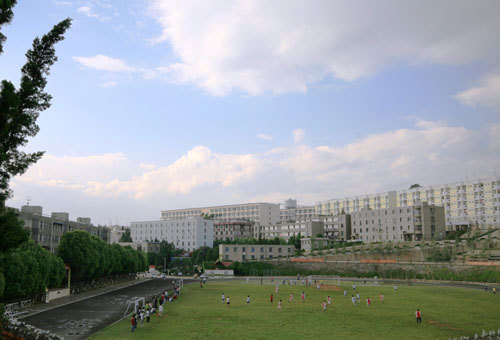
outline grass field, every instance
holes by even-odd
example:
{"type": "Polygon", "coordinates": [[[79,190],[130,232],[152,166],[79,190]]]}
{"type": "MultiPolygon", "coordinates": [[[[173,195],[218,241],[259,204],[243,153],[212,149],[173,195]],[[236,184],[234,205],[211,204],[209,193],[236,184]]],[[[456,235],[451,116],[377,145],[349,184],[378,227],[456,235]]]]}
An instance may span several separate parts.
{"type": "Polygon", "coordinates": [[[150,323],[140,326],[131,334],[129,318],[103,330],[91,339],[202,339],[341,339],[445,339],[478,333],[483,329],[490,330],[500,328],[500,296],[484,291],[460,288],[417,286],[399,286],[396,294],[391,286],[368,286],[358,285],[356,290],[361,294],[361,303],[353,306],[350,298],[353,291],[350,283],[345,283],[337,290],[332,286],[326,286],[319,290],[312,287],[280,285],[279,294],[274,293],[275,286],[236,281],[228,282],[209,282],[201,289],[198,284],[185,285],[179,300],[173,303],[166,303],[164,318],[154,316],[150,323]],[[322,303],[328,295],[332,296],[334,302],[322,313],[322,303]],[[221,302],[222,291],[232,299],[229,307],[221,302]],[[422,312],[422,324],[416,324],[415,312],[418,307],[422,312]],[[283,299],[283,309],[281,313],[276,311],[277,299],[283,299]],[[305,303],[300,302],[300,293],[303,289],[307,295],[305,303]],[[294,302],[287,302],[290,292],[294,292],[294,302]],[[275,304],[270,304],[269,297],[271,293],[275,296],[275,304]],[[371,297],[372,305],[367,307],[366,296],[371,297]],[[250,305],[245,304],[247,295],[251,297],[250,305]],[[384,294],[383,305],[379,300],[380,293],[384,294]],[[343,297],[343,288],[347,289],[348,297],[343,297]]]}

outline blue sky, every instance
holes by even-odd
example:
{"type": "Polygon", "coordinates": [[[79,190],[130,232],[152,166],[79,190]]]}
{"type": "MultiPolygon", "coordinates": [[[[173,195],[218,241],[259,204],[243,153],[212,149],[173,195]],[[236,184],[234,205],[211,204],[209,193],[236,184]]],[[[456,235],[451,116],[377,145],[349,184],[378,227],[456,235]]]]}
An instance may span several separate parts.
{"type": "Polygon", "coordinates": [[[31,204],[42,205],[45,213],[67,210],[72,218],[85,215],[102,224],[159,218],[161,209],[261,201],[281,202],[288,197],[297,198],[301,204],[315,204],[318,200],[403,188],[415,183],[429,185],[500,174],[500,47],[498,43],[500,4],[496,1],[391,2],[333,1],[266,1],[202,2],[159,0],[139,1],[89,1],[33,0],[18,3],[12,24],[1,29],[8,38],[0,59],[1,77],[18,83],[25,53],[34,38],[47,32],[56,22],[71,16],[73,25],[57,48],[58,60],[51,71],[47,91],[53,95],[52,106],[39,117],[40,132],[25,149],[46,151],[46,156],[23,175],[11,181],[14,195],[8,204],[19,208],[30,196],[31,204]]]}

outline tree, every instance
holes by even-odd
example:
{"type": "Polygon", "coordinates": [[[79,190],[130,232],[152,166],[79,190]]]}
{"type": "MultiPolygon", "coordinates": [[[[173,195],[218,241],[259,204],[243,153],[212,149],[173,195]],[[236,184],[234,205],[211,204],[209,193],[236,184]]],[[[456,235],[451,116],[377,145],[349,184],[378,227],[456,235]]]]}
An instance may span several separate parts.
{"type": "Polygon", "coordinates": [[[120,238],[119,242],[133,242],[132,238],[131,237],[131,233],[129,228],[126,228],[125,231],[120,238]]]}
{"type": "Polygon", "coordinates": [[[421,186],[420,184],[413,184],[411,185],[410,185],[409,189],[418,188],[422,187],[421,186]]]}
{"type": "MultiPolygon", "coordinates": [[[[51,96],[44,91],[47,82],[46,78],[49,74],[50,67],[57,61],[54,45],[63,39],[63,35],[72,23],[69,18],[54,26],[52,30],[41,38],[35,38],[32,47],[26,54],[27,62],[22,68],[20,85],[18,90],[9,80],[2,80],[0,84],[0,233],[2,237],[0,248],[2,252],[15,248],[28,239],[28,234],[23,228],[15,213],[5,207],[5,202],[10,196],[9,182],[12,177],[24,173],[30,165],[34,163],[42,157],[43,152],[26,153],[19,149],[27,144],[28,138],[37,135],[39,128],[36,123],[39,113],[50,106],[51,96]]],[[[0,28],[11,21],[16,0],[0,0],[0,28]]],[[[0,32],[0,53],[3,53],[3,44],[7,38],[0,32]]]]}

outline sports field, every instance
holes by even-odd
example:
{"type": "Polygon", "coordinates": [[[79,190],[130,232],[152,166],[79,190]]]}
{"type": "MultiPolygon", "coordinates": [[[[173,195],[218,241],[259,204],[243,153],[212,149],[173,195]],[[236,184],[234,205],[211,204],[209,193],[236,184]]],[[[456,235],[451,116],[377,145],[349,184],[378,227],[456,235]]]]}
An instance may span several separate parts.
{"type": "Polygon", "coordinates": [[[482,329],[491,330],[500,328],[500,296],[485,291],[461,288],[418,286],[399,286],[395,294],[392,285],[369,285],[357,284],[356,291],[360,293],[360,303],[352,304],[350,295],[355,294],[350,283],[342,282],[342,286],[324,285],[319,291],[315,286],[281,285],[277,294],[274,285],[260,285],[260,282],[248,283],[244,281],[218,282],[209,281],[202,289],[198,284],[184,285],[179,301],[166,304],[164,318],[154,316],[150,322],[138,327],[132,335],[128,318],[104,330],[92,339],[239,339],[445,339],[480,333],[482,329]],[[329,294],[332,298],[332,303],[323,313],[322,304],[329,294]],[[422,324],[416,324],[415,312],[418,307],[422,312],[422,324]],[[232,301],[229,306],[221,301],[222,292],[232,301]],[[282,312],[277,312],[277,302],[282,299],[282,312]],[[301,302],[301,290],[305,291],[305,302],[301,302]],[[294,301],[288,302],[290,293],[294,293],[294,301]],[[365,302],[368,296],[372,302],[369,308],[365,302]],[[274,304],[270,302],[270,294],[274,294],[274,304]],[[347,289],[348,297],[343,296],[343,288],[347,289]],[[381,293],[385,296],[382,304],[379,297],[381,293]],[[250,294],[250,304],[245,303],[250,294]]]}

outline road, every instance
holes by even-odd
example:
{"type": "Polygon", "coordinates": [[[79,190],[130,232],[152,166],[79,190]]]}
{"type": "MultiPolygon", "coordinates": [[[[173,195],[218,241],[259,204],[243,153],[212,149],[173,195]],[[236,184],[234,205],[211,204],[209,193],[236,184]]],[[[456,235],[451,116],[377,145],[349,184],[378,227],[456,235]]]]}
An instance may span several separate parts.
{"type": "Polygon", "coordinates": [[[149,297],[158,294],[162,291],[172,289],[172,279],[154,279],[130,286],[115,290],[93,297],[64,305],[22,318],[20,320],[37,327],[46,330],[61,336],[68,340],[72,340],[85,339],[107,326],[122,318],[130,301],[143,297],[149,297]]]}

